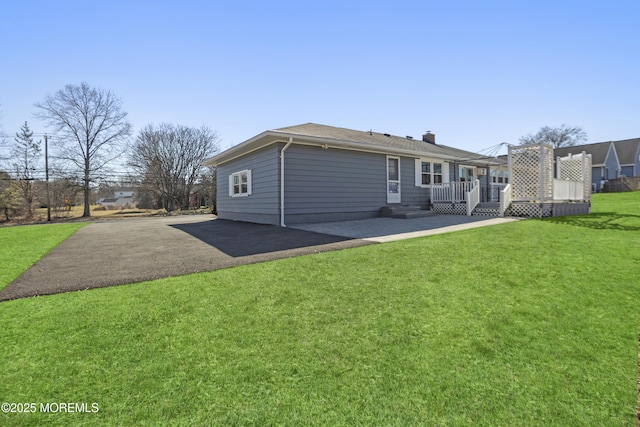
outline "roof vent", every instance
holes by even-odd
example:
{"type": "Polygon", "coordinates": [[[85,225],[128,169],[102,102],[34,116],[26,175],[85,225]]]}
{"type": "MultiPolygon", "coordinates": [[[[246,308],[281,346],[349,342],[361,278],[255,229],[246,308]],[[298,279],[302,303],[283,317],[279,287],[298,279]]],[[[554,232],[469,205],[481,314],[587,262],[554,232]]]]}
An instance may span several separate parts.
{"type": "Polygon", "coordinates": [[[388,133],[384,133],[383,135],[387,137],[388,137],[392,136],[388,133]]]}
{"type": "Polygon", "coordinates": [[[406,139],[411,140],[413,140],[413,137],[412,136],[408,136],[407,134],[406,139]]]}

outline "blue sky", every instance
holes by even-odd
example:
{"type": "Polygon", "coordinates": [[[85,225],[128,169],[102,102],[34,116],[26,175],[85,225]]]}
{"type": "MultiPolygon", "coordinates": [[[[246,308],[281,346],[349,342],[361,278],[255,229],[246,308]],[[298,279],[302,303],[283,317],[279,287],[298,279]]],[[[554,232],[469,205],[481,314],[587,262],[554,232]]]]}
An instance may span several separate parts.
{"type": "Polygon", "coordinates": [[[107,89],[120,97],[136,132],[149,123],[167,122],[195,126],[206,125],[217,131],[225,149],[265,130],[307,122],[418,137],[427,129],[437,134],[437,142],[476,152],[503,142],[518,143],[518,138],[543,126],[581,125],[592,142],[640,137],[640,60],[640,1],[401,1],[189,1],[113,1],[109,2],[9,0],[1,3],[0,129],[3,134],[13,135],[26,119],[38,134],[47,130],[33,116],[35,103],[71,83],[87,82],[92,86],[107,89]]]}

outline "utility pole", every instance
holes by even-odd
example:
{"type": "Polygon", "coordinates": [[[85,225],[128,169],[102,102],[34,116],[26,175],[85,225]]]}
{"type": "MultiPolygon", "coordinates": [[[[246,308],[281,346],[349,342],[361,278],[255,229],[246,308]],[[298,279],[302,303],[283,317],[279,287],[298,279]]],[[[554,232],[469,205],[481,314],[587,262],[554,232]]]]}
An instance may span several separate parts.
{"type": "Polygon", "coordinates": [[[50,197],[49,184],[49,177],[48,154],[48,135],[46,134],[44,135],[45,143],[45,170],[46,184],[47,206],[47,221],[50,222],[51,220],[50,197]]]}

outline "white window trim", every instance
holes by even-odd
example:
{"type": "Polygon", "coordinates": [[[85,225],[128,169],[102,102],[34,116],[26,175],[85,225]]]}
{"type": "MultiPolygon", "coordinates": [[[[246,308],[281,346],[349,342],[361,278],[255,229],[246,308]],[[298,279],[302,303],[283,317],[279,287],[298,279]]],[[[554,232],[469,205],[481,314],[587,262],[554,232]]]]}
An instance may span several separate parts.
{"type": "Polygon", "coordinates": [[[229,175],[229,197],[246,197],[252,195],[252,174],[250,169],[240,170],[229,175]],[[240,193],[234,194],[234,177],[237,176],[241,178],[244,173],[247,177],[247,193],[240,193]]]}
{"type": "Polygon", "coordinates": [[[457,164],[458,170],[458,181],[462,181],[462,178],[461,169],[471,169],[474,176],[473,175],[473,180],[468,180],[466,176],[465,178],[465,182],[470,182],[474,181],[478,179],[477,172],[477,168],[474,166],[462,164],[457,164]]]}
{"type": "Polygon", "coordinates": [[[415,160],[415,186],[422,188],[430,188],[434,185],[442,185],[440,184],[434,184],[434,163],[438,163],[442,165],[442,184],[446,184],[449,183],[449,164],[443,160],[439,159],[427,158],[420,158],[415,160]],[[422,184],[422,162],[427,162],[431,164],[430,166],[431,184],[422,184]]]}

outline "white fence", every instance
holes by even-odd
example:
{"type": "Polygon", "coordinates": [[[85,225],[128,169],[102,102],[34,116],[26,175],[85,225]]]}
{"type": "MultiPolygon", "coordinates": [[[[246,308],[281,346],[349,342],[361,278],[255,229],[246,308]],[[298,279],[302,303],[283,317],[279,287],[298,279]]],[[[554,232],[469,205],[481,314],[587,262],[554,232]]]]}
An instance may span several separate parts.
{"type": "Polygon", "coordinates": [[[473,184],[474,184],[472,188],[466,193],[467,203],[467,216],[471,216],[473,211],[480,201],[480,187],[479,180],[475,180],[473,184]]]}
{"type": "Polygon", "coordinates": [[[541,143],[509,147],[509,173],[513,201],[532,202],[575,201],[583,201],[590,200],[591,192],[591,156],[584,153],[556,158],[556,179],[553,175],[553,148],[549,145],[541,143]]]}
{"type": "Polygon", "coordinates": [[[500,192],[499,199],[499,216],[504,217],[506,211],[511,204],[512,200],[512,194],[511,185],[507,184],[500,192]]]}
{"type": "Polygon", "coordinates": [[[554,200],[559,200],[572,201],[583,200],[584,194],[584,186],[582,182],[578,181],[572,181],[566,180],[554,179],[554,200]]]}
{"type": "Polygon", "coordinates": [[[575,155],[571,154],[565,157],[558,157],[556,160],[556,174],[557,178],[554,182],[554,199],[559,200],[590,200],[591,196],[591,155],[584,152],[575,155]]]}
{"type": "Polygon", "coordinates": [[[467,200],[467,193],[471,191],[479,180],[469,182],[453,182],[441,184],[431,184],[431,196],[432,202],[444,202],[459,203],[467,200]]]}
{"type": "Polygon", "coordinates": [[[512,192],[512,197],[513,201],[529,201],[544,202],[553,200],[553,149],[551,145],[540,143],[515,146],[510,146],[508,155],[509,163],[509,175],[512,192]]]}

